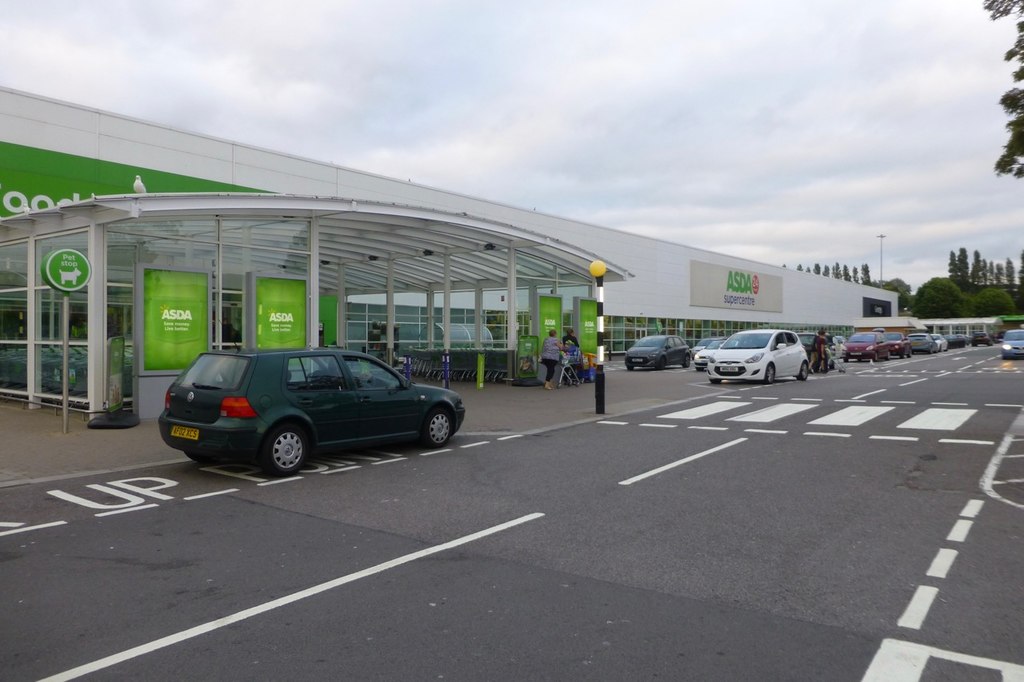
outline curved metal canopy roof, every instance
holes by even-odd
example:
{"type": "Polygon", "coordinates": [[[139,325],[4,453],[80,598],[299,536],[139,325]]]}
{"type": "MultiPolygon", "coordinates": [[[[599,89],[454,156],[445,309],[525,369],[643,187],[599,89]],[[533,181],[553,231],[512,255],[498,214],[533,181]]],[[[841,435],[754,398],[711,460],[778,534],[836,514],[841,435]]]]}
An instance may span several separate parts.
{"type": "Polygon", "coordinates": [[[316,239],[311,251],[317,258],[321,290],[338,286],[337,275],[343,267],[345,290],[369,292],[386,290],[389,262],[393,262],[394,291],[439,289],[445,281],[445,256],[452,288],[496,288],[506,286],[510,249],[515,249],[516,278],[590,282],[589,263],[600,258],[607,264],[606,282],[621,281],[633,275],[586,248],[518,226],[469,215],[416,206],[350,199],[276,194],[206,193],[200,194],[157,194],[106,196],[5,218],[0,223],[7,228],[49,231],[99,224],[146,220],[173,220],[212,216],[229,219],[248,219],[255,230],[272,230],[284,219],[311,219],[316,239]]]}

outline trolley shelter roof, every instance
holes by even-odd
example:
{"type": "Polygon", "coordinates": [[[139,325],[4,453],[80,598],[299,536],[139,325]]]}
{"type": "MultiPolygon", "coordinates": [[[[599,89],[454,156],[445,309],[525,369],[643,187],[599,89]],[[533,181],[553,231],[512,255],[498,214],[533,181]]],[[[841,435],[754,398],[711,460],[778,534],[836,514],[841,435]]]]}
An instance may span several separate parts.
{"type": "Polygon", "coordinates": [[[321,291],[337,288],[339,271],[344,270],[343,286],[349,291],[376,292],[385,290],[390,262],[394,262],[393,277],[395,291],[439,289],[446,279],[445,256],[449,261],[448,278],[453,289],[472,287],[496,288],[507,286],[508,249],[516,249],[516,279],[550,281],[575,276],[581,281],[590,281],[589,266],[593,260],[603,260],[607,267],[605,282],[622,281],[633,274],[585,248],[518,226],[454,212],[414,206],[361,200],[273,194],[205,193],[104,196],[0,219],[0,239],[58,231],[89,225],[147,221],[166,221],[209,218],[248,220],[257,231],[263,221],[270,232],[284,220],[312,220],[318,244],[318,266],[321,291]]]}

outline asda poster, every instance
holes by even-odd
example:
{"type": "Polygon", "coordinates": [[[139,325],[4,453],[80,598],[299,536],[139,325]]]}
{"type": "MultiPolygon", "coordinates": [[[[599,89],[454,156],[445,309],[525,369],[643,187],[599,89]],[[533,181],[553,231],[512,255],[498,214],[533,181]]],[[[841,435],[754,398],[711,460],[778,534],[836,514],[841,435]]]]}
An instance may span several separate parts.
{"type": "Polygon", "coordinates": [[[598,345],[597,322],[597,303],[596,299],[577,298],[575,302],[577,307],[576,313],[577,327],[576,331],[579,339],[582,352],[596,354],[598,345]]]}
{"type": "Polygon", "coordinates": [[[256,348],[303,348],[307,346],[307,296],[305,280],[265,277],[257,277],[255,281],[256,323],[256,348]]]}
{"type": "Polygon", "coordinates": [[[196,356],[209,348],[210,302],[209,274],[202,272],[181,271],[145,268],[142,274],[143,351],[144,355],[142,369],[146,371],[179,370],[188,366],[196,356]]]}

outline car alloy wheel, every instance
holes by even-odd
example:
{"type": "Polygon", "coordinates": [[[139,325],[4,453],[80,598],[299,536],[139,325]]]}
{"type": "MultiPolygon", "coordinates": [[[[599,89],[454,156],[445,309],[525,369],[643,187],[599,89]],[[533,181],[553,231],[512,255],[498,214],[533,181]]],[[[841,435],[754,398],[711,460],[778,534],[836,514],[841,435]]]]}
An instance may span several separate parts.
{"type": "Polygon", "coordinates": [[[287,423],[274,428],[264,440],[261,450],[260,459],[260,465],[266,473],[277,476],[285,476],[294,474],[303,466],[309,450],[308,437],[302,428],[294,424],[287,423]]]}
{"type": "Polygon", "coordinates": [[[423,424],[421,434],[421,442],[424,446],[437,448],[446,444],[451,437],[453,429],[452,418],[449,412],[441,407],[435,407],[428,412],[423,424]]]}
{"type": "Polygon", "coordinates": [[[770,363],[766,366],[763,381],[764,384],[773,384],[775,381],[776,372],[774,364],[770,363]]]}

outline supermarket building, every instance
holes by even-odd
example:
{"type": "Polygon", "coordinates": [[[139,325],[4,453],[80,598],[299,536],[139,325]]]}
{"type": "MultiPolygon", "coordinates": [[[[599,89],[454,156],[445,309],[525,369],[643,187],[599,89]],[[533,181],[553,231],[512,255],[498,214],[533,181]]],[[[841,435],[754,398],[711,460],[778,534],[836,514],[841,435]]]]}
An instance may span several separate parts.
{"type": "Polygon", "coordinates": [[[569,325],[584,333],[584,347],[596,345],[594,323],[596,288],[588,266],[596,259],[608,264],[604,282],[605,346],[611,353],[624,351],[635,339],[655,332],[678,334],[689,340],[754,327],[819,328],[848,333],[859,318],[895,315],[896,293],[664,241],[202,135],[0,87],[0,396],[39,405],[59,398],[60,370],[54,363],[65,323],[76,362],[71,393],[76,409],[96,414],[112,401],[110,340],[121,339],[129,359],[119,389],[143,418],[162,407],[163,389],[196,349],[277,345],[339,345],[374,353],[396,362],[413,351],[466,347],[489,349],[506,357],[506,376],[514,376],[522,339],[569,325]],[[62,292],[51,289],[39,274],[47,255],[70,249],[87,256],[92,270],[88,284],[70,293],[70,315],[61,321],[62,292]]]}

